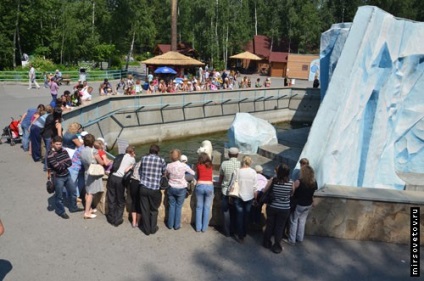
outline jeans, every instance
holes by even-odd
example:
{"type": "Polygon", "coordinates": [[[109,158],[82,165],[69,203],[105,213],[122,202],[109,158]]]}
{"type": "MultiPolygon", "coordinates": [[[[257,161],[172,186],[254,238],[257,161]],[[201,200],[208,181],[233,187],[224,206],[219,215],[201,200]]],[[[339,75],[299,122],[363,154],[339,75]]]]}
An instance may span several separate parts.
{"type": "Polygon", "coordinates": [[[56,103],[57,97],[57,93],[56,95],[52,94],[51,93],[52,101],[52,102],[56,103]]]}
{"type": "Polygon", "coordinates": [[[30,136],[29,127],[25,126],[22,126],[22,133],[23,131],[22,138],[22,147],[24,151],[28,151],[29,149],[29,138],[30,136]]]}
{"type": "Polygon", "coordinates": [[[271,237],[274,236],[274,240],[276,244],[280,244],[283,234],[284,226],[288,218],[291,209],[281,209],[275,208],[268,206],[266,210],[267,216],[266,224],[266,228],[264,234],[264,244],[271,244],[271,237]]]}
{"type": "MultiPolygon", "coordinates": [[[[41,128],[35,125],[32,125],[30,129],[30,133],[29,135],[31,142],[31,153],[33,160],[37,162],[38,160],[39,162],[42,157],[41,152],[41,128]]],[[[46,157],[45,157],[46,159],[48,158],[46,157]]]]}
{"type": "Polygon", "coordinates": [[[196,210],[196,217],[195,226],[197,232],[201,231],[204,232],[207,230],[209,223],[209,218],[210,210],[212,203],[214,195],[214,188],[212,184],[200,184],[196,186],[195,192],[197,201],[196,210]]]}
{"type": "Polygon", "coordinates": [[[230,204],[229,199],[230,201],[230,197],[223,195],[222,194],[221,208],[223,215],[223,229],[224,235],[228,237],[229,236],[233,235],[235,231],[235,217],[236,217],[234,204],[230,204]]]}
{"type": "Polygon", "coordinates": [[[180,228],[181,226],[181,212],[182,208],[185,198],[187,192],[186,188],[174,188],[170,187],[167,192],[168,194],[169,211],[168,215],[167,226],[169,229],[174,228],[175,230],[180,228]]]}
{"type": "Polygon", "coordinates": [[[289,238],[288,240],[293,243],[297,241],[302,242],[304,238],[304,233],[306,221],[311,205],[309,206],[303,206],[297,205],[296,208],[290,217],[290,227],[289,238]]]}
{"type": "Polygon", "coordinates": [[[43,138],[45,144],[45,148],[46,150],[44,158],[45,158],[44,161],[44,171],[47,171],[47,162],[48,154],[51,149],[51,143],[52,139],[50,138],[43,138]]]}
{"type": "Polygon", "coordinates": [[[252,200],[246,201],[244,201],[240,198],[236,198],[234,199],[236,214],[236,219],[237,231],[238,237],[242,239],[242,238],[246,237],[248,220],[249,215],[252,204],[252,200]]]}
{"type": "Polygon", "coordinates": [[[63,201],[63,188],[65,187],[70,198],[70,204],[69,208],[71,212],[77,210],[76,195],[76,188],[74,184],[70,175],[69,173],[67,176],[60,177],[56,176],[54,178],[55,196],[54,194],[55,200],[55,210],[56,214],[61,215],[66,212],[65,211],[63,201]]]}
{"type": "Polygon", "coordinates": [[[79,171],[72,169],[67,168],[71,176],[72,180],[77,188],[76,189],[76,193],[77,197],[79,197],[84,193],[85,196],[85,192],[83,192],[83,190],[85,187],[85,183],[84,172],[85,171],[80,169],[79,171]]]}

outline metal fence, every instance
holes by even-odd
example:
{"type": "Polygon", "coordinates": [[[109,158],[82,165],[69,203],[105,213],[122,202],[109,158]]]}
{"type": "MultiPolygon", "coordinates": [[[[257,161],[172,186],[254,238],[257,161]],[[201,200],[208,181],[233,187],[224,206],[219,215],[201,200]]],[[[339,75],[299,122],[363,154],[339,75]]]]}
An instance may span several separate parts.
{"type": "MultiPolygon", "coordinates": [[[[124,78],[128,74],[132,74],[137,77],[141,77],[142,79],[142,74],[132,71],[120,70],[106,70],[102,71],[98,70],[91,70],[85,72],[86,80],[91,81],[101,81],[104,79],[109,79],[111,80],[124,78]]],[[[0,82],[28,82],[28,71],[0,71],[0,82]]],[[[62,71],[62,77],[76,82],[76,81],[80,80],[80,71],[62,71]]],[[[44,78],[44,73],[42,72],[36,71],[36,78],[41,82],[44,78]]],[[[46,73],[55,73],[55,70],[46,73]]]]}

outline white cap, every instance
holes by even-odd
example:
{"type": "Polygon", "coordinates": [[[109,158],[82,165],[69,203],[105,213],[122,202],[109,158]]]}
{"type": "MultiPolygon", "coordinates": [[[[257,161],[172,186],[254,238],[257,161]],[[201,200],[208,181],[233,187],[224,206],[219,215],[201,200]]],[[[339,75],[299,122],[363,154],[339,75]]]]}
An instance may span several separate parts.
{"type": "Polygon", "coordinates": [[[185,155],[181,155],[180,160],[182,162],[187,162],[188,160],[187,156],[185,155]]]}
{"type": "Polygon", "coordinates": [[[105,146],[107,146],[107,142],[103,139],[105,138],[100,137],[96,139],[100,141],[101,141],[105,146]]]}
{"type": "Polygon", "coordinates": [[[89,133],[86,131],[84,131],[79,134],[83,137],[87,135],[89,133]]]}
{"type": "Polygon", "coordinates": [[[260,165],[256,165],[255,167],[255,171],[258,173],[262,173],[263,171],[263,167],[260,165]]]}
{"type": "Polygon", "coordinates": [[[239,149],[236,147],[232,147],[229,149],[229,153],[233,155],[235,155],[239,153],[239,149]]]}

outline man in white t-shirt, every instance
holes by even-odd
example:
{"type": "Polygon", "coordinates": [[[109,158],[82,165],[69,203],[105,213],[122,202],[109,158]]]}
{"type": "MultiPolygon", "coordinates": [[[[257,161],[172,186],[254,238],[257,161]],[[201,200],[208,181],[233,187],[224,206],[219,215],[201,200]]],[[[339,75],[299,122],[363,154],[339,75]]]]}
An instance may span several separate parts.
{"type": "Polygon", "coordinates": [[[87,88],[83,88],[81,92],[82,93],[81,100],[82,101],[91,101],[92,97],[91,92],[92,94],[93,88],[94,87],[88,86],[87,88]]]}
{"type": "Polygon", "coordinates": [[[36,76],[35,69],[32,64],[30,64],[29,77],[29,88],[27,89],[32,89],[32,84],[34,83],[37,89],[40,89],[40,87],[38,83],[36,81],[36,76]]]}
{"type": "Polygon", "coordinates": [[[149,84],[151,82],[152,82],[154,77],[153,76],[150,72],[147,77],[148,79],[149,84]]]}
{"type": "Polygon", "coordinates": [[[117,171],[113,171],[109,178],[107,182],[107,189],[106,198],[108,205],[109,212],[106,217],[108,222],[116,227],[123,223],[123,216],[125,204],[125,188],[122,182],[122,179],[125,173],[131,169],[135,164],[135,149],[131,146],[126,147],[126,152],[119,167],[117,171]]]}

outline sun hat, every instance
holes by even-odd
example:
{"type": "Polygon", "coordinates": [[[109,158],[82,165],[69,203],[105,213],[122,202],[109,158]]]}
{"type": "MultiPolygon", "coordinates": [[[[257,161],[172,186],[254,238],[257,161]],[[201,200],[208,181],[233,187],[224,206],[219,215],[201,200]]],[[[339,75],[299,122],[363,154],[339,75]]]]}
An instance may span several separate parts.
{"type": "Polygon", "coordinates": [[[263,167],[260,165],[256,165],[255,167],[255,171],[258,173],[262,173],[263,171],[263,167]]]}
{"type": "Polygon", "coordinates": [[[100,141],[101,141],[105,146],[107,146],[107,142],[103,139],[105,138],[100,137],[96,139],[100,141]]]}

